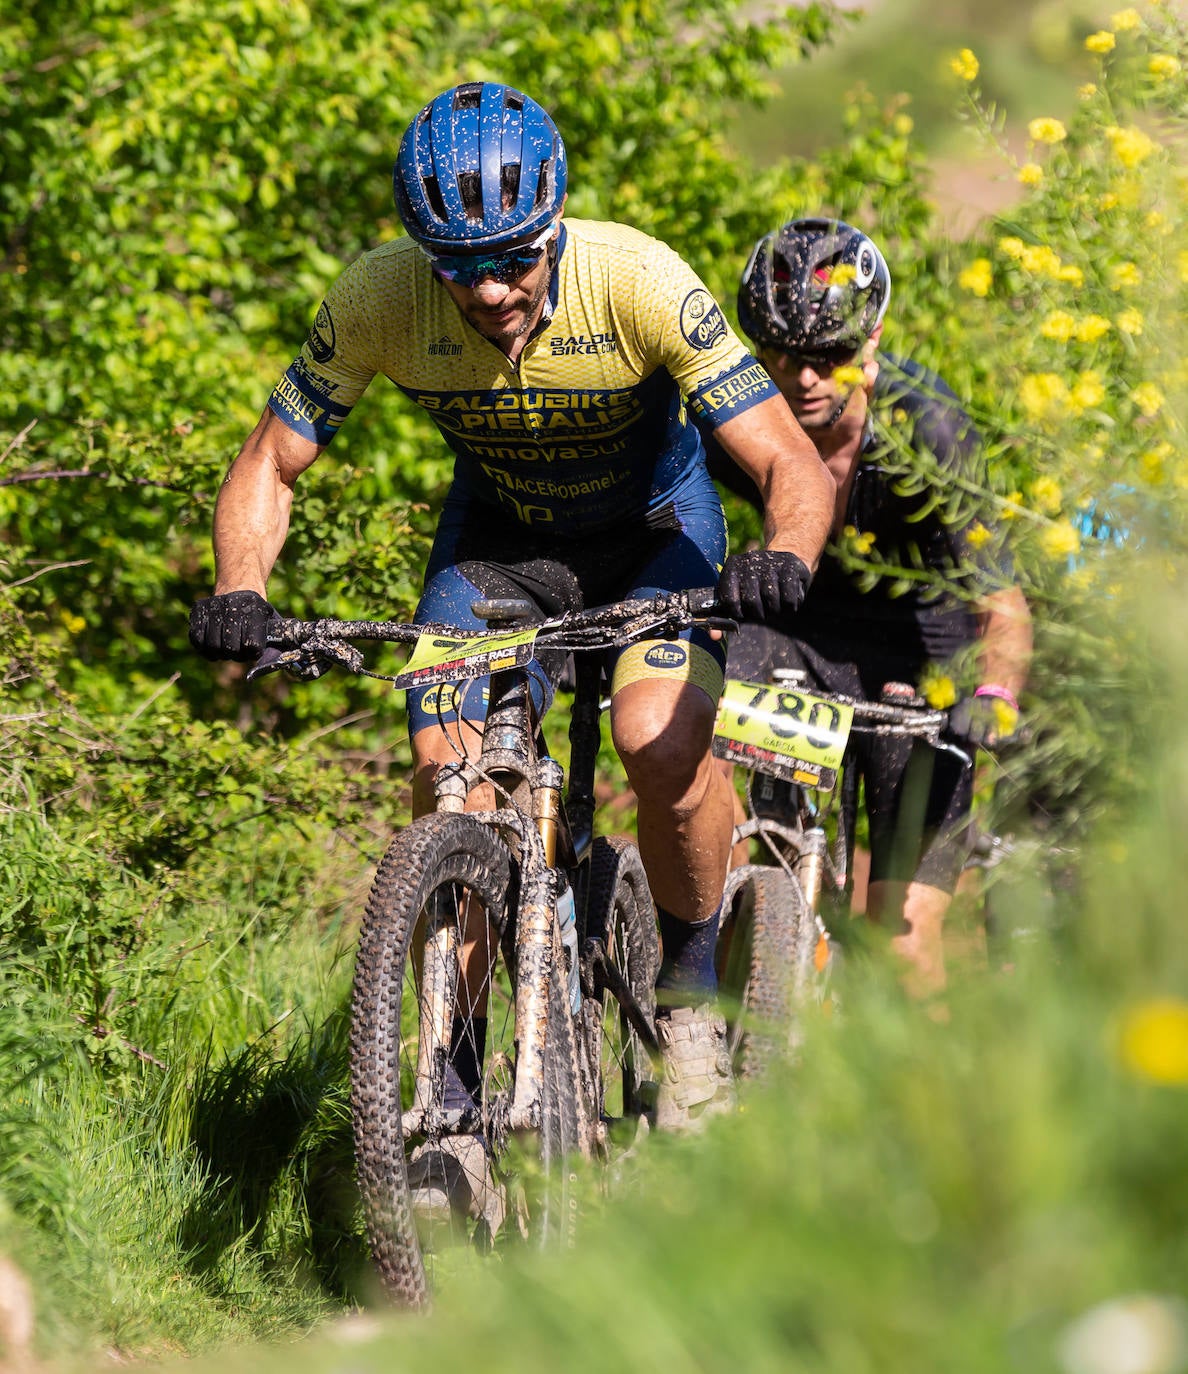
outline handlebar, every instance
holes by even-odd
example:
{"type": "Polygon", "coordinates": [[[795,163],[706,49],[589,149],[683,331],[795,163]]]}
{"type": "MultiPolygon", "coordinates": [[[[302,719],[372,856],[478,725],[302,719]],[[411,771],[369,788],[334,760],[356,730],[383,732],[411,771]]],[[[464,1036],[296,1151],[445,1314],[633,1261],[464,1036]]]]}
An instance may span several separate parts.
{"type": "Polygon", "coordinates": [[[246,675],[249,681],[279,669],[299,678],[316,678],[334,665],[355,673],[383,677],[367,669],[358,642],[412,644],[425,634],[463,641],[487,639],[494,633],[533,628],[540,646],[574,651],[615,648],[649,637],[668,638],[696,625],[727,631],[737,629],[737,622],[717,615],[716,590],[711,587],[663,593],[550,617],[533,618],[531,603],[501,602],[475,602],[474,611],[489,617],[489,628],[475,629],[434,622],[416,624],[394,621],[275,618],[267,628],[267,647],[246,675]]]}

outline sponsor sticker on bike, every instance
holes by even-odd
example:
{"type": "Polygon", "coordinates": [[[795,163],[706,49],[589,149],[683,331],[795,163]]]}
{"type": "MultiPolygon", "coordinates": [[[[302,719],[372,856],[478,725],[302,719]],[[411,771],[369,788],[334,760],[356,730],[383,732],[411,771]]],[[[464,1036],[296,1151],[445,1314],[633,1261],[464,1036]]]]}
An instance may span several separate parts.
{"type": "Polygon", "coordinates": [[[815,789],[833,789],[853,720],[853,707],[784,687],[728,680],[720,701],[712,749],[717,757],[815,789]]]}
{"type": "Polygon", "coordinates": [[[479,637],[455,638],[432,634],[421,634],[404,669],[393,678],[395,687],[408,689],[475,678],[505,669],[524,666],[533,658],[537,627],[512,633],[479,637]]]}

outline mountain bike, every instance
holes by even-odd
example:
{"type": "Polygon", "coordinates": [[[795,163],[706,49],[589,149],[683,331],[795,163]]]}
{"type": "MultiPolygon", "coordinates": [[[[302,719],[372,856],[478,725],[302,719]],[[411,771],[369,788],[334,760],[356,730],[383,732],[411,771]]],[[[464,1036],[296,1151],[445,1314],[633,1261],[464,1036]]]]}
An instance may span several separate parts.
{"type": "Polygon", "coordinates": [[[730,1043],[739,1077],[758,1077],[775,1056],[798,1046],[802,1007],[831,996],[832,977],[841,956],[835,934],[850,902],[859,780],[853,749],[863,735],[898,735],[918,738],[972,766],[971,756],[943,737],[948,712],[931,708],[908,684],[888,683],[878,703],[806,688],[807,673],[796,669],[777,669],[770,683],[727,682],[718,712],[713,748],[716,756],[747,769],[745,819],[735,829],[735,844],[749,843],[756,861],[735,866],[727,876],[718,957],[723,1002],[735,1010],[730,1019],[730,1043]]]}
{"type": "Polygon", "coordinates": [[[392,839],[378,867],[363,916],[351,995],[351,1098],[357,1174],[373,1263],[387,1294],[404,1305],[425,1306],[431,1293],[425,1267],[444,1229],[484,1250],[517,1236],[539,1245],[571,1245],[579,1198],[575,1160],[607,1163],[639,1130],[658,1049],[654,1028],[657,943],[654,909],[638,851],[625,839],[594,836],[595,787],[604,652],[639,640],[672,638],[693,624],[725,624],[710,617],[711,592],[679,592],[543,619],[528,601],[494,600],[474,603],[487,631],[389,622],[278,619],[269,631],[269,656],[249,676],[279,668],[308,679],[334,666],[410,688],[437,690],[441,704],[490,675],[480,757],[459,758],[436,775],[436,810],[413,821],[392,839]],[[568,774],[550,754],[531,700],[533,661],[546,650],[573,654],[576,665],[568,774]],[[367,665],[361,644],[414,645],[401,672],[384,674],[367,665]],[[494,800],[490,810],[465,810],[472,791],[485,786],[494,800]],[[458,1071],[466,1057],[482,1083],[471,1093],[458,1071]]]}

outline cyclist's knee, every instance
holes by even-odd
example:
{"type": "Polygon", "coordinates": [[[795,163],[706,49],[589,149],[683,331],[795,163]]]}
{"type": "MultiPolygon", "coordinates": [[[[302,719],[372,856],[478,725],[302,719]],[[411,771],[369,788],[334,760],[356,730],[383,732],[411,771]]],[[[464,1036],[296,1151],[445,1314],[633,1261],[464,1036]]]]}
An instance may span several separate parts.
{"type": "Polygon", "coordinates": [[[707,701],[706,710],[659,714],[643,711],[621,712],[612,716],[612,737],[632,787],[640,799],[666,805],[696,809],[709,787],[722,782],[722,776],[709,752],[712,712],[707,701]]]}

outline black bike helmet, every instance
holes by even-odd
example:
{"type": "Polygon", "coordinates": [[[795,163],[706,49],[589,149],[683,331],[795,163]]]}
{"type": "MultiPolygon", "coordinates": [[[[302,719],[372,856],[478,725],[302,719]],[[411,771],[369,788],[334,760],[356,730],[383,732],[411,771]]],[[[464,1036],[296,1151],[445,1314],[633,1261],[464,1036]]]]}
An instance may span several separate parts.
{"type": "Polygon", "coordinates": [[[566,194],[567,168],[563,141],[550,116],[535,100],[504,84],[475,82],[458,85],[438,95],[419,112],[403,135],[393,173],[395,204],[408,235],[434,254],[495,251],[539,234],[560,211],[566,194]]]}
{"type": "Polygon", "coordinates": [[[890,275],[882,254],[869,237],[842,221],[819,218],[795,220],[757,241],[741,278],[738,296],[738,314],[741,327],[756,346],[810,354],[839,349],[859,350],[882,319],[890,298],[890,275]]]}

